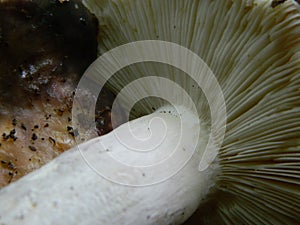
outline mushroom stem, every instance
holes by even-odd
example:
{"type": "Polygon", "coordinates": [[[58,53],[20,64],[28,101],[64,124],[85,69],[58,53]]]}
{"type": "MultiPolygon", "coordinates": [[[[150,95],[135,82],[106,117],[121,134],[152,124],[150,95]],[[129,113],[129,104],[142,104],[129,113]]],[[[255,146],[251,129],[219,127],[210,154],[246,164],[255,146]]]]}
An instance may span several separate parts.
{"type": "MultiPolygon", "coordinates": [[[[0,190],[0,224],[62,224],[121,224],[125,225],[140,224],[181,224],[195,211],[201,200],[207,193],[209,189],[214,183],[214,164],[203,172],[198,171],[199,160],[202,155],[208,140],[208,132],[203,124],[192,122],[187,122],[184,129],[180,129],[181,121],[198,121],[190,118],[194,116],[183,108],[178,107],[178,113],[164,113],[161,109],[151,114],[132,121],[121,126],[107,135],[86,142],[66,152],[35,172],[31,173],[12,184],[0,190]],[[114,157],[114,153],[120,154],[124,151],[139,146],[128,146],[127,143],[138,143],[137,139],[141,139],[143,144],[152,143],[161,137],[164,132],[164,137],[152,155],[152,148],[144,152],[139,152],[135,155],[123,155],[128,165],[138,164],[145,154],[149,167],[135,167],[120,165],[111,165],[109,158],[114,157]],[[189,154],[193,153],[183,168],[170,174],[169,179],[161,180],[155,178],[164,176],[173,169],[171,164],[160,168],[165,170],[154,169],[151,160],[156,163],[163,153],[169,154],[174,151],[174,155],[170,157],[173,162],[174,166],[189,154]],[[200,138],[199,144],[194,154],[189,142],[200,138]],[[105,168],[113,170],[110,176],[103,172],[105,168]],[[190,133],[180,133],[185,129],[189,129],[190,133]],[[199,135],[193,135],[194,130],[196,134],[201,125],[199,135]],[[123,142],[122,137],[126,137],[126,143],[123,142]]],[[[171,106],[169,110],[175,110],[171,106]]]]}

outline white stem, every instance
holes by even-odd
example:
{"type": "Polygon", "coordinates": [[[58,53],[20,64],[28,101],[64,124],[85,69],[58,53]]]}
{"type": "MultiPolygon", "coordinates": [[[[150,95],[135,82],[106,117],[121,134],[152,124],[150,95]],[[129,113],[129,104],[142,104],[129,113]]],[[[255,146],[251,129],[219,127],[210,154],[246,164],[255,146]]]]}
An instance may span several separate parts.
{"type": "MultiPolygon", "coordinates": [[[[179,132],[172,130],[178,126],[179,117],[173,114],[155,113],[123,125],[107,135],[79,145],[80,152],[76,147],[66,152],[40,169],[24,177],[18,181],[0,190],[0,224],[44,225],[62,224],[66,225],[77,224],[85,225],[98,224],[119,224],[128,225],[137,224],[141,225],[154,224],[181,224],[192,214],[213,184],[213,170],[211,166],[207,171],[199,172],[198,167],[203,148],[207,142],[208,136],[206,131],[201,131],[199,145],[196,151],[186,165],[175,175],[161,182],[151,185],[137,187],[118,184],[103,178],[101,168],[109,168],[109,162],[102,159],[115,152],[119,153],[129,147],[120,140],[130,132],[135,135],[127,135],[126,139],[129,143],[149,132],[149,123],[152,130],[161,129],[160,125],[155,122],[157,118],[164,121],[166,138],[161,145],[157,147],[155,151],[164,150],[165,146],[173,146],[176,139],[180,139],[179,132]]],[[[121,183],[127,180],[129,184],[142,184],[144,179],[148,179],[146,183],[150,184],[150,176],[155,180],[157,171],[151,174],[140,174],[140,168],[134,169],[128,165],[128,170],[124,170],[117,166],[111,165],[111,169],[115,175],[112,180],[121,179],[121,183]]],[[[193,136],[194,129],[199,125],[190,122],[187,126],[190,132],[183,137],[177,147],[181,149],[190,147],[184,138],[193,136]]],[[[185,155],[184,151],[178,151],[176,157],[180,161],[185,155]]],[[[129,164],[136,163],[138,158],[128,157],[129,164]]],[[[191,121],[191,116],[187,115],[182,121],[191,121]]],[[[169,170],[169,165],[165,165],[165,170],[169,170]]],[[[158,158],[161,154],[154,153],[158,158]]]]}

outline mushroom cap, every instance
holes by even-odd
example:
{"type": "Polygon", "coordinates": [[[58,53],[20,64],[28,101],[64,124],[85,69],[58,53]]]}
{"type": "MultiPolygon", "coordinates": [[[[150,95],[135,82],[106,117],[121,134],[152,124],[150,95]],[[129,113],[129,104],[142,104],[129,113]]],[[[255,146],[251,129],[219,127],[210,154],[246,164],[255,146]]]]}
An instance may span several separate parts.
{"type": "MultiPolygon", "coordinates": [[[[297,224],[300,219],[300,84],[300,17],[298,5],[294,1],[289,0],[275,6],[270,0],[238,0],[234,1],[192,0],[175,0],[171,1],[151,0],[84,0],[85,5],[98,17],[100,25],[99,54],[102,54],[115,47],[131,42],[146,40],[160,40],[176,43],[191,50],[203,59],[215,75],[222,89],[225,98],[227,111],[227,122],[225,138],[218,154],[217,161],[221,168],[215,185],[200,206],[196,221],[201,224],[297,224]]],[[[111,85],[117,93],[130,82],[141,77],[150,75],[162,76],[178,83],[187,91],[196,104],[202,120],[211,123],[208,104],[202,91],[194,88],[181,71],[161,64],[149,62],[131,66],[118,72],[123,79],[111,79],[111,85]]],[[[151,107],[159,107],[163,103],[151,100],[137,106],[134,116],[151,113],[151,107]]],[[[138,96],[140,92],[138,88],[133,90],[138,96]]]]}

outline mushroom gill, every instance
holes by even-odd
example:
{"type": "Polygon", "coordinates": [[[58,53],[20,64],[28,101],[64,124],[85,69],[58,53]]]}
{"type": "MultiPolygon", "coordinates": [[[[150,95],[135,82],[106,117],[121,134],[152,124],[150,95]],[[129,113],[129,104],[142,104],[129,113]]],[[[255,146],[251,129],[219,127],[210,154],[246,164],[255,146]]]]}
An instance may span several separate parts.
{"type": "MultiPolygon", "coordinates": [[[[98,54],[102,56],[84,73],[89,77],[78,84],[99,85],[109,77],[106,72],[117,71],[108,81],[115,94],[119,93],[125,108],[137,100],[130,114],[132,120],[106,135],[86,142],[64,153],[40,169],[0,190],[0,223],[43,224],[104,224],[142,225],[161,224],[183,224],[197,208],[194,218],[186,223],[207,224],[299,224],[300,186],[300,149],[300,57],[300,17],[298,5],[293,1],[248,0],[225,1],[205,0],[85,0],[84,4],[99,20],[98,54]],[[136,148],[145,147],[148,160],[161,160],[164,164],[154,171],[140,164],[140,155],[125,150],[131,150],[131,144],[136,148]],[[225,126],[220,126],[215,130],[216,120],[222,122],[226,118],[226,133],[220,149],[215,142],[210,143],[210,138],[225,126]],[[189,161],[171,176],[166,173],[195,148],[189,161]],[[213,79],[205,78],[213,73],[219,83],[226,105],[218,104],[219,95],[217,86],[210,86],[213,79]],[[146,141],[148,136],[159,139],[163,136],[162,144],[153,146],[152,142],[146,141]],[[204,168],[200,166],[209,144],[208,155],[217,153],[217,158],[204,158],[204,168]],[[199,72],[199,62],[192,57],[201,58],[208,67],[199,72]],[[111,155],[115,161],[128,160],[128,164],[116,164],[111,161],[111,155]],[[164,154],[171,155],[170,160],[163,160],[159,157],[164,154]],[[172,62],[183,67],[176,68],[164,62],[172,62]],[[200,76],[189,77],[187,71],[195,73],[200,76]],[[140,101],[139,97],[147,94],[149,98],[140,101]],[[176,88],[168,87],[168,81],[172,81],[176,88]],[[120,54],[114,54],[121,49],[130,49],[120,54]],[[127,65],[132,57],[135,64],[127,65]],[[151,156],[152,147],[158,151],[151,156]],[[115,66],[124,65],[120,71],[115,66]],[[162,127],[156,120],[164,122],[162,127]],[[130,168],[131,163],[139,166],[130,168]]],[[[74,113],[90,111],[85,107],[72,108],[74,113]]],[[[77,102],[89,104],[88,95],[85,99],[79,98],[77,102]]],[[[77,89],[79,96],[82,89],[77,89]]],[[[81,124],[76,120],[75,125],[81,124]]]]}
{"type": "MultiPolygon", "coordinates": [[[[85,4],[99,19],[101,34],[99,41],[99,53],[102,54],[115,47],[130,42],[145,40],[161,40],[176,43],[191,50],[201,57],[214,73],[222,88],[226,102],[227,114],[227,124],[225,138],[218,155],[220,169],[215,186],[211,190],[205,201],[201,202],[198,212],[189,223],[202,224],[298,224],[300,219],[300,114],[300,20],[299,7],[295,1],[260,1],[256,0],[218,1],[209,0],[185,1],[178,0],[166,1],[152,0],[148,1],[126,0],[100,1],[85,0],[85,4]]],[[[130,81],[145,76],[153,75],[157,70],[167,78],[185,85],[184,88],[198,101],[206,102],[202,92],[194,93],[192,85],[186,83],[184,75],[174,69],[158,64],[141,63],[121,72],[122,79],[112,84],[117,93],[130,81]]],[[[209,120],[207,106],[200,106],[200,116],[205,120],[209,120]]],[[[149,113],[144,107],[139,107],[141,115],[149,113]]],[[[152,106],[155,106],[155,102],[151,102],[152,106]]],[[[138,93],[139,89],[132,91],[138,93]]]]}

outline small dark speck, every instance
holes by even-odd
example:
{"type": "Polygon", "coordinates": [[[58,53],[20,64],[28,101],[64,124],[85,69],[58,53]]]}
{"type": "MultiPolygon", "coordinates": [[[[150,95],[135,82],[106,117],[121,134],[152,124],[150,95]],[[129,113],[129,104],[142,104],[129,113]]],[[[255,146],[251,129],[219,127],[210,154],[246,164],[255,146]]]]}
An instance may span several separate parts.
{"type": "Polygon", "coordinates": [[[13,176],[15,174],[11,171],[10,170],[8,174],[10,175],[8,176],[13,176]]]}
{"type": "Polygon", "coordinates": [[[44,128],[50,127],[49,126],[49,124],[47,122],[44,126],[44,128]]]}
{"type": "Polygon", "coordinates": [[[37,151],[36,147],[32,146],[29,146],[29,149],[32,151],[37,151]]]}
{"type": "Polygon", "coordinates": [[[16,130],[14,129],[10,131],[9,137],[15,141],[16,139],[17,141],[17,137],[15,136],[16,132],[16,130]]]}
{"type": "Polygon", "coordinates": [[[72,130],[74,131],[69,131],[69,134],[74,137],[77,137],[79,134],[77,129],[72,130]]]}
{"type": "Polygon", "coordinates": [[[156,110],[155,107],[152,107],[152,110],[156,110]]]}
{"type": "Polygon", "coordinates": [[[150,219],[150,215],[148,215],[147,218],[147,220],[150,219]]]}
{"type": "Polygon", "coordinates": [[[49,137],[49,140],[54,146],[56,143],[55,139],[54,139],[51,137],[49,137]]]}
{"type": "Polygon", "coordinates": [[[42,141],[46,140],[44,139],[46,138],[41,138],[42,141]]]}
{"type": "Polygon", "coordinates": [[[6,164],[8,163],[4,160],[1,160],[1,164],[6,164]]]}
{"type": "Polygon", "coordinates": [[[68,122],[71,122],[71,118],[69,116],[68,118],[68,122]]]}
{"type": "Polygon", "coordinates": [[[26,131],[28,129],[26,127],[22,122],[21,127],[22,129],[26,131]]]}
{"type": "Polygon", "coordinates": [[[13,170],[16,169],[16,168],[13,162],[11,161],[9,161],[8,164],[8,168],[13,170]]]}
{"type": "Polygon", "coordinates": [[[34,129],[38,129],[39,127],[40,126],[36,125],[35,124],[34,129]]]}
{"type": "Polygon", "coordinates": [[[176,25],[174,25],[174,29],[176,29],[176,25]]]}
{"type": "Polygon", "coordinates": [[[3,140],[8,140],[9,139],[9,135],[8,135],[5,133],[2,134],[3,140]]]}
{"type": "Polygon", "coordinates": [[[147,175],[144,173],[142,173],[142,176],[145,177],[147,175]]]}
{"type": "Polygon", "coordinates": [[[81,23],[84,25],[86,25],[86,19],[82,17],[81,16],[79,20],[80,22],[81,23]]]}
{"type": "Polygon", "coordinates": [[[12,122],[12,125],[15,126],[17,125],[17,120],[14,118],[12,122]]]}
{"type": "Polygon", "coordinates": [[[33,132],[31,139],[34,141],[38,139],[38,136],[34,133],[33,132]]]}
{"type": "Polygon", "coordinates": [[[67,126],[67,130],[70,131],[74,129],[70,126],[67,126]]]}

